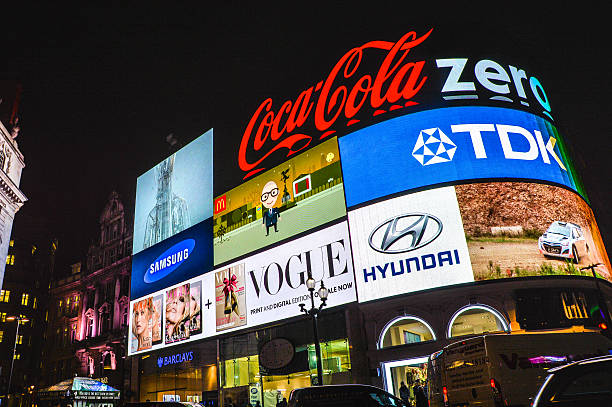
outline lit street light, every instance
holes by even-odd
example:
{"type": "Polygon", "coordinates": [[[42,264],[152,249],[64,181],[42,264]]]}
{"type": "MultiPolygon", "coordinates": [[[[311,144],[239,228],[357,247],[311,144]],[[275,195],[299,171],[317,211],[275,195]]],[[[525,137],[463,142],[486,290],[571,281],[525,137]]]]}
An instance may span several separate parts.
{"type": "Polygon", "coordinates": [[[12,359],[10,372],[7,392],[7,396],[11,394],[11,386],[13,370],[16,353],[16,348],[18,339],[19,331],[19,327],[21,323],[29,322],[29,318],[18,316],[20,317],[10,316],[5,319],[9,321],[17,320],[17,325],[15,338],[13,351],[13,355],[12,359]]]}
{"type": "Polygon", "coordinates": [[[317,323],[318,315],[326,304],[326,301],[329,293],[328,289],[324,287],[323,281],[321,281],[321,285],[317,293],[321,301],[320,307],[315,307],[314,298],[314,293],[316,281],[310,275],[305,283],[309,291],[311,302],[311,308],[307,310],[304,303],[299,304],[300,308],[300,311],[311,317],[313,323],[313,327],[315,348],[317,368],[317,377],[318,385],[322,385],[323,383],[322,362],[317,323]]]}

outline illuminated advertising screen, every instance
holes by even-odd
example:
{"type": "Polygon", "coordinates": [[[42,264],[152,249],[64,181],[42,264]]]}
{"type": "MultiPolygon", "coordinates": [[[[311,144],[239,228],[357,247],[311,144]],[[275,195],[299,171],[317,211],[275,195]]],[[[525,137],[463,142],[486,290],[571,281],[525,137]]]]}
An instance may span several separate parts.
{"type": "Polygon", "coordinates": [[[332,138],[235,188],[214,200],[214,263],[218,265],[286,239],[346,215],[342,174],[340,163],[337,139],[332,138]]]}
{"type": "Polygon", "coordinates": [[[209,337],[232,331],[260,325],[300,315],[300,303],[309,304],[310,298],[305,282],[309,274],[317,281],[316,290],[322,281],[329,290],[328,308],[356,301],[355,284],[347,221],[341,222],[201,275],[160,290],[144,298],[131,301],[130,305],[129,354],[135,354],[209,337]],[[163,302],[160,310],[155,306],[157,297],[163,302]],[[163,342],[155,342],[154,337],[163,337],[163,342]],[[161,327],[164,332],[155,332],[161,327]]]}
{"type": "Polygon", "coordinates": [[[361,204],[389,195],[417,188],[466,180],[499,179],[530,179],[568,187],[584,197],[585,193],[574,171],[561,137],[554,125],[538,116],[521,111],[494,107],[453,107],[425,111],[399,117],[362,129],[339,139],[342,166],[348,207],[361,204]]]}
{"type": "Polygon", "coordinates": [[[591,209],[581,197],[567,189],[551,185],[520,182],[484,182],[443,187],[403,195],[352,210],[348,212],[359,301],[367,301],[437,287],[479,280],[535,276],[564,275],[592,276],[591,271],[581,268],[594,263],[600,263],[596,270],[599,277],[612,281],[610,263],[591,209]]]}
{"type": "Polygon", "coordinates": [[[133,254],[136,254],[212,216],[213,130],[207,132],[161,162],[138,178],[137,183],[133,241],[133,254]]]}
{"type": "Polygon", "coordinates": [[[359,301],[365,301],[447,285],[473,281],[473,274],[456,196],[453,187],[446,187],[402,196],[350,211],[348,216],[352,241],[354,263],[359,301]]]}
{"type": "Polygon", "coordinates": [[[137,178],[131,284],[131,298],[138,298],[211,270],[213,258],[212,243],[212,149],[213,131],[210,130],[137,178]]]}

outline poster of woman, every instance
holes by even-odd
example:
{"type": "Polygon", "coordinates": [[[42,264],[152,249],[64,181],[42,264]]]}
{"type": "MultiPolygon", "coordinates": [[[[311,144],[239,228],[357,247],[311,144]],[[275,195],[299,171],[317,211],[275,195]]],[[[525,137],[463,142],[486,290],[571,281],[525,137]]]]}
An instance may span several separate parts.
{"type": "Polygon", "coordinates": [[[132,339],[131,343],[132,351],[139,351],[152,348],[152,328],[153,306],[152,298],[146,298],[133,304],[132,317],[132,339]]]}
{"type": "Polygon", "coordinates": [[[190,336],[189,326],[190,318],[190,284],[186,284],[175,288],[171,289],[166,292],[166,322],[165,343],[167,344],[188,339],[190,336]]]}
{"type": "Polygon", "coordinates": [[[194,335],[202,333],[202,323],[201,300],[201,290],[202,282],[200,281],[195,282],[191,283],[190,288],[190,322],[189,326],[190,330],[190,335],[194,335]]]}
{"type": "Polygon", "coordinates": [[[153,298],[153,306],[152,329],[152,344],[154,345],[162,343],[163,339],[162,320],[163,322],[163,293],[154,297],[153,298]]]}
{"type": "Polygon", "coordinates": [[[245,277],[244,264],[239,264],[215,273],[216,330],[220,331],[235,327],[246,325],[246,304],[245,277]]]}

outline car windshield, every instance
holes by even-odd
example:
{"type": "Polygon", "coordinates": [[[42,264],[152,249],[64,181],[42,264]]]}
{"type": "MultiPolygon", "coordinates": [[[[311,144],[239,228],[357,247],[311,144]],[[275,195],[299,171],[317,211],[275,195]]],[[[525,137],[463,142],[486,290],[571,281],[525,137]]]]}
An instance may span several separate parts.
{"type": "Polygon", "coordinates": [[[570,230],[567,226],[563,226],[557,223],[554,223],[548,228],[547,233],[553,233],[562,235],[568,237],[570,236],[570,230]]]}

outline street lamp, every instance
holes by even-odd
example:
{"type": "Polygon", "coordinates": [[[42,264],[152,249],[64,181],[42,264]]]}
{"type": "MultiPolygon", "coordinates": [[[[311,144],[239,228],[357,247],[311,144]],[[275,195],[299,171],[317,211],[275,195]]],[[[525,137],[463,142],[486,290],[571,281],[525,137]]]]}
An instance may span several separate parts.
{"type": "Polygon", "coordinates": [[[9,321],[17,320],[17,325],[15,338],[13,351],[13,355],[12,359],[10,372],[7,393],[9,396],[11,392],[11,386],[13,370],[16,353],[16,348],[18,339],[19,329],[20,324],[29,322],[28,318],[21,316],[16,317],[14,316],[10,316],[5,319],[9,321]]]}
{"type": "Polygon", "coordinates": [[[323,384],[322,362],[318,331],[318,323],[317,325],[318,316],[322,309],[326,304],[327,299],[329,292],[327,288],[324,285],[323,281],[321,281],[320,287],[317,293],[321,301],[320,307],[315,307],[314,298],[314,293],[316,281],[310,275],[306,282],[310,297],[311,303],[311,308],[307,310],[304,303],[299,304],[301,313],[302,312],[311,318],[313,322],[313,328],[315,348],[317,367],[317,376],[318,386],[323,384]]]}

